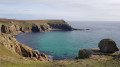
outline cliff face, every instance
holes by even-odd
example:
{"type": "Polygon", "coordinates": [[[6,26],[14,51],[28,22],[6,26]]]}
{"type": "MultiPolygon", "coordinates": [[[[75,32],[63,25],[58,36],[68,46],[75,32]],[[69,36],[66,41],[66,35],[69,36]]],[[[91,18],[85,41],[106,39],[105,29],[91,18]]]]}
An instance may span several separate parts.
{"type": "Polygon", "coordinates": [[[16,40],[14,37],[8,34],[1,34],[0,37],[1,38],[0,42],[0,46],[2,46],[9,50],[13,53],[17,54],[24,57],[28,57],[36,60],[45,61],[49,61],[49,57],[43,53],[40,54],[39,51],[35,50],[34,50],[31,48],[27,46],[25,46],[25,45],[18,42],[16,40]]]}
{"type": "Polygon", "coordinates": [[[33,25],[29,27],[22,27],[16,24],[11,24],[11,26],[8,26],[1,24],[0,30],[2,30],[0,32],[3,33],[15,35],[15,34],[29,32],[41,32],[46,31],[50,29],[50,26],[48,25],[44,25],[36,26],[38,25],[33,25]]]}
{"type": "Polygon", "coordinates": [[[4,20],[6,19],[2,20],[0,18],[0,32],[14,35],[19,33],[30,32],[42,32],[54,29],[55,30],[68,30],[69,31],[74,29],[64,21],[62,20],[30,20],[32,21],[28,20],[6,20],[8,19],[4,20]]]}
{"type": "Polygon", "coordinates": [[[39,51],[35,50],[34,50],[31,48],[27,46],[16,41],[16,40],[13,35],[20,33],[31,32],[42,32],[52,30],[52,29],[57,30],[67,30],[69,31],[74,29],[64,21],[62,20],[20,20],[4,19],[0,19],[0,39],[1,37],[0,42],[0,46],[2,45],[4,47],[14,53],[19,55],[23,57],[27,57],[31,58],[35,60],[45,61],[49,61],[49,57],[43,53],[40,54],[39,51]]]}
{"type": "Polygon", "coordinates": [[[56,29],[65,30],[69,30],[67,31],[72,30],[73,30],[73,28],[67,24],[56,24],[48,23],[52,29],[56,29]]]}

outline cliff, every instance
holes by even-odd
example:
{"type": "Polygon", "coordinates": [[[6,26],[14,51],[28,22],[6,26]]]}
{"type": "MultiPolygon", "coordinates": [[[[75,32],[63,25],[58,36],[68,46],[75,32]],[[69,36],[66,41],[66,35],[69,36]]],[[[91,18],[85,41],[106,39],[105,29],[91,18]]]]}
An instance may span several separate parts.
{"type": "Polygon", "coordinates": [[[40,54],[39,51],[36,50],[36,51],[29,47],[16,41],[16,38],[15,40],[14,36],[7,34],[1,34],[0,37],[1,38],[0,41],[0,46],[4,47],[10,51],[14,54],[17,54],[23,57],[27,57],[30,58],[41,61],[49,61],[49,57],[47,56],[43,53],[40,54]]]}
{"type": "MultiPolygon", "coordinates": [[[[16,41],[16,40],[13,35],[20,33],[29,32],[42,32],[52,30],[69,30],[67,31],[74,30],[78,30],[73,28],[64,21],[62,20],[23,20],[5,19],[0,19],[0,67],[99,67],[119,67],[120,65],[119,60],[120,55],[119,52],[111,55],[105,55],[98,52],[98,50],[94,49],[93,51],[93,49],[89,51],[90,50],[80,50],[79,53],[79,58],[84,57],[85,57],[87,59],[66,60],[61,60],[57,61],[49,62],[49,57],[43,53],[39,53],[39,51],[33,49],[27,46],[16,41]],[[119,59],[113,59],[116,54],[118,58],[119,59]],[[40,61],[45,61],[47,62],[38,62],[40,61]],[[90,53],[92,52],[93,54],[89,54],[90,51],[90,53]],[[90,55],[90,58],[87,58],[89,56],[90,55]],[[86,56],[87,53],[88,56],[86,56]],[[93,55],[94,53],[96,55],[93,55]],[[82,52],[82,56],[81,54],[82,52]],[[37,61],[38,59],[39,61],[37,61]]],[[[78,29],[81,30],[83,29],[78,29]]]]}
{"type": "Polygon", "coordinates": [[[50,58],[43,53],[41,54],[40,55],[39,51],[36,51],[29,47],[24,45],[25,44],[22,44],[16,41],[16,40],[12,35],[18,34],[18,33],[33,32],[42,32],[54,29],[59,30],[57,29],[62,30],[72,30],[72,27],[69,25],[63,20],[22,20],[6,19],[0,19],[0,34],[1,32],[0,36],[1,40],[0,41],[0,45],[1,45],[9,50],[13,53],[17,54],[24,57],[28,57],[34,59],[42,61],[48,61],[49,59],[50,58]]]}
{"type": "Polygon", "coordinates": [[[42,32],[50,30],[65,30],[69,31],[73,30],[73,28],[63,20],[19,20],[5,19],[0,19],[0,32],[8,34],[10,34],[14,35],[19,33],[30,32],[42,32]]]}
{"type": "Polygon", "coordinates": [[[31,48],[27,46],[16,41],[16,40],[13,35],[20,34],[18,33],[33,32],[42,32],[52,30],[66,30],[70,31],[74,29],[73,28],[63,20],[22,20],[6,19],[0,19],[0,36],[1,40],[0,41],[0,45],[1,47],[5,47],[5,49],[7,49],[14,54],[16,54],[23,57],[30,58],[35,59],[33,60],[45,61],[49,61],[49,57],[43,53],[40,54],[39,52],[40,51],[34,50],[31,48]]]}

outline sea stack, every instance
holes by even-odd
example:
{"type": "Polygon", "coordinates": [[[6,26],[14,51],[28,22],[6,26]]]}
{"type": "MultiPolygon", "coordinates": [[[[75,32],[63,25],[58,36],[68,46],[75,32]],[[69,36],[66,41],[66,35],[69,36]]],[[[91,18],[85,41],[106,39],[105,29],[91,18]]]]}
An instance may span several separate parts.
{"type": "Polygon", "coordinates": [[[114,41],[111,39],[104,39],[100,41],[98,47],[99,47],[101,52],[109,53],[113,53],[114,52],[119,51],[119,50],[115,42],[116,41],[114,41]]]}

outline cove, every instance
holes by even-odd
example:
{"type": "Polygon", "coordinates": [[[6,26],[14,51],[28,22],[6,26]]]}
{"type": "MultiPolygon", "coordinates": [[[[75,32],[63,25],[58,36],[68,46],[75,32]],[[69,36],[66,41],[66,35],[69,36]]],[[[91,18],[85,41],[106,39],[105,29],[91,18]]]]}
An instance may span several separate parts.
{"type": "Polygon", "coordinates": [[[55,31],[41,32],[37,32],[25,33],[19,34],[16,36],[15,37],[19,42],[24,44],[34,49],[35,50],[39,50],[40,52],[44,52],[44,53],[53,57],[53,60],[71,59],[74,59],[77,55],[78,57],[78,51],[81,49],[85,49],[98,48],[98,44],[101,39],[107,38],[111,38],[116,41],[116,42],[119,48],[120,46],[120,38],[117,36],[120,36],[119,27],[120,27],[120,23],[111,23],[107,24],[108,22],[95,23],[93,22],[74,22],[69,23],[74,27],[79,28],[87,28],[91,30],[77,31],[55,31]]]}

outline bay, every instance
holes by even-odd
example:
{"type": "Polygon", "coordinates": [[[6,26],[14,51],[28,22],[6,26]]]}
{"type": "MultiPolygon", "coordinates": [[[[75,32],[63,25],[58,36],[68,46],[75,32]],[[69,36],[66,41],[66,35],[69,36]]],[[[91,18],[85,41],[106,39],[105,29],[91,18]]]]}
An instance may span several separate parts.
{"type": "Polygon", "coordinates": [[[15,37],[19,42],[24,44],[34,49],[34,50],[38,50],[42,53],[43,51],[44,53],[53,57],[53,60],[71,59],[74,59],[77,55],[78,57],[78,51],[81,49],[85,49],[98,48],[98,43],[99,43],[101,39],[107,38],[111,38],[111,39],[115,40],[116,44],[117,42],[118,47],[120,47],[120,24],[119,22],[107,21],[93,21],[95,22],[89,21],[68,21],[68,22],[72,27],[80,29],[89,29],[91,30],[75,31],[54,31],[42,32],[38,32],[34,33],[34,32],[29,33],[25,33],[19,34],[16,36],[15,37]]]}

